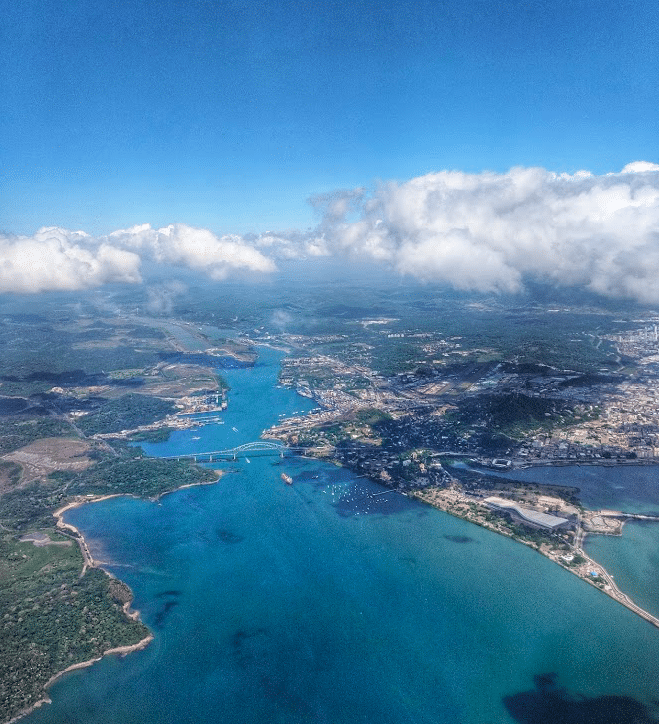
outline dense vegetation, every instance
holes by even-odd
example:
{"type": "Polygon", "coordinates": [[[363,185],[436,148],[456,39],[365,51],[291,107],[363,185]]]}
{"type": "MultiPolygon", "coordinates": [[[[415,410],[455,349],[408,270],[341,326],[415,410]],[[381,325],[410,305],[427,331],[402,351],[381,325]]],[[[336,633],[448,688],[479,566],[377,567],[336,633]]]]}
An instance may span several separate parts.
{"type": "Polygon", "coordinates": [[[124,494],[146,497],[154,497],[183,486],[212,481],[218,476],[213,471],[182,462],[142,457],[130,457],[130,450],[118,456],[107,457],[88,469],[79,473],[64,471],[52,473],[47,480],[7,492],[0,499],[0,521],[5,527],[15,531],[24,531],[52,526],[52,513],[75,495],[95,494],[99,495],[124,494]]]}
{"type": "Polygon", "coordinates": [[[18,417],[2,418],[2,434],[0,438],[0,454],[4,454],[20,448],[38,439],[70,435],[74,434],[72,427],[63,420],[51,417],[38,417],[32,418],[18,417]]]}
{"type": "MultiPolygon", "coordinates": [[[[532,431],[542,430],[548,432],[555,428],[573,424],[575,417],[574,407],[569,402],[560,399],[532,396],[517,392],[502,394],[485,394],[470,398],[462,402],[459,409],[448,416],[457,423],[465,427],[478,423],[486,428],[490,435],[502,435],[519,440],[532,431]]],[[[599,414],[595,410],[587,413],[583,411],[581,417],[594,418],[599,414]]]]}
{"type": "Polygon", "coordinates": [[[165,426],[156,429],[137,432],[130,435],[128,439],[133,442],[146,442],[153,443],[168,441],[173,428],[165,426]]]}
{"type": "MultiPolygon", "coordinates": [[[[117,455],[103,454],[96,464],[82,472],[56,471],[46,479],[24,487],[10,490],[0,497],[0,520],[2,527],[0,542],[0,607],[3,617],[0,621],[0,721],[7,720],[43,696],[43,686],[53,675],[73,664],[95,658],[110,648],[133,644],[145,637],[148,630],[140,623],[128,619],[121,610],[121,604],[130,600],[130,593],[124,585],[96,569],[89,570],[81,579],[82,558],[77,544],[54,531],[52,512],[79,494],[131,494],[139,496],[156,496],[184,485],[211,481],[217,477],[212,471],[181,462],[144,458],[133,448],[120,448],[117,455]],[[34,531],[45,532],[52,540],[70,545],[36,547],[30,542],[20,543],[18,534],[34,531]]],[[[12,476],[16,471],[12,466],[6,473],[12,476]]]]}
{"type": "Polygon", "coordinates": [[[104,401],[99,409],[81,418],[78,423],[79,428],[88,435],[117,432],[153,423],[175,412],[176,408],[173,403],[151,396],[129,393],[118,398],[104,401]]]}
{"type": "Polygon", "coordinates": [[[67,488],[68,494],[128,494],[144,497],[154,497],[183,486],[211,481],[217,479],[217,474],[210,470],[197,467],[187,462],[141,457],[129,459],[121,458],[110,458],[100,462],[77,475],[67,488]]]}
{"type": "Polygon", "coordinates": [[[102,570],[91,569],[80,579],[82,560],[78,545],[50,529],[51,540],[61,544],[38,547],[30,542],[21,542],[6,533],[0,539],[0,578],[3,582],[0,592],[2,643],[0,650],[0,720],[6,721],[43,697],[43,687],[55,674],[74,664],[96,658],[109,649],[137,643],[149,633],[142,623],[128,619],[122,611],[122,604],[130,600],[130,593],[124,585],[109,578],[102,570]]]}

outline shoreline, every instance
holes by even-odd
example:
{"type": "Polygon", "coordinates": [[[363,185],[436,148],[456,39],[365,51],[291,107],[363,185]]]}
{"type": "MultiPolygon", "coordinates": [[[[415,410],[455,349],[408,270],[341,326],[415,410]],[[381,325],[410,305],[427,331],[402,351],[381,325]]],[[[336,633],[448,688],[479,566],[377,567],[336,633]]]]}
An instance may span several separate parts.
{"type": "Polygon", "coordinates": [[[121,497],[132,498],[136,500],[148,500],[152,502],[157,502],[163,497],[188,488],[207,485],[215,485],[228,472],[223,470],[214,470],[218,477],[213,480],[191,483],[168,490],[150,498],[145,498],[129,493],[118,493],[103,495],[79,496],[51,513],[56,520],[56,528],[77,541],[83,557],[83,568],[80,575],[81,578],[88,568],[100,568],[111,577],[115,577],[94,560],[83,535],[78,528],[71,524],[65,522],[63,516],[69,510],[88,504],[96,503],[115,498],[121,497]]]}
{"type": "Polygon", "coordinates": [[[588,572],[584,573],[561,562],[558,556],[551,556],[548,551],[544,551],[527,541],[513,539],[511,534],[502,531],[478,521],[472,520],[443,507],[436,503],[423,497],[417,491],[410,496],[426,504],[452,516],[476,525],[492,532],[512,539],[530,548],[578,578],[582,580],[619,603],[649,623],[659,628],[659,617],[655,616],[639,606],[626,594],[620,590],[609,572],[599,563],[590,557],[583,549],[583,543],[589,532],[582,531],[581,545],[574,551],[585,559],[584,567],[597,570],[597,574],[606,582],[606,588],[599,588],[588,572]]]}
{"type": "MultiPolygon", "coordinates": [[[[428,500],[420,489],[403,493],[452,516],[479,526],[496,534],[503,535],[529,547],[569,572],[619,603],[652,625],[659,629],[659,616],[654,615],[637,605],[629,596],[619,589],[610,573],[599,563],[590,557],[583,549],[583,544],[587,535],[601,534],[597,532],[589,532],[581,529],[580,545],[572,550],[585,559],[584,567],[596,570],[598,576],[605,581],[606,587],[600,588],[588,573],[572,568],[561,562],[559,555],[553,556],[537,547],[526,541],[513,539],[512,535],[482,522],[468,518],[440,505],[436,500],[428,500]]],[[[620,514],[625,517],[621,520],[620,531],[615,533],[600,533],[604,535],[617,535],[621,536],[624,523],[637,518],[644,519],[642,514],[620,514]]],[[[610,461],[591,461],[591,465],[606,467],[611,467],[610,461]]],[[[397,491],[380,481],[369,477],[372,482],[389,490],[397,491]]],[[[524,469],[548,467],[542,464],[527,464],[524,469]]],[[[349,471],[351,469],[334,460],[325,460],[349,471]]],[[[640,462],[634,459],[631,464],[658,464],[655,462],[640,462]]],[[[286,440],[281,436],[272,436],[286,444],[286,440]]],[[[561,464],[567,466],[574,463],[566,461],[561,464]]],[[[322,458],[311,455],[313,459],[322,460],[322,458]]]]}
{"type": "Polygon", "coordinates": [[[65,522],[63,516],[69,510],[88,504],[92,504],[119,497],[131,498],[137,500],[147,500],[151,502],[158,502],[161,498],[187,488],[217,484],[227,472],[223,470],[214,470],[218,477],[213,480],[190,483],[163,492],[154,497],[146,498],[129,493],[118,493],[103,495],[79,496],[51,513],[56,520],[56,527],[63,532],[70,532],[78,543],[82,553],[84,562],[81,577],[89,566],[103,568],[95,562],[89,550],[83,535],[77,527],[65,522]]]}
{"type": "MultiPolygon", "coordinates": [[[[109,649],[99,656],[89,660],[72,665],[54,675],[44,684],[44,688],[46,695],[35,703],[12,718],[5,724],[14,724],[20,720],[45,704],[50,704],[52,701],[47,694],[47,690],[59,679],[68,673],[89,667],[106,656],[113,655],[125,656],[130,653],[143,649],[155,638],[150,632],[147,636],[135,644],[122,646],[109,649]]],[[[131,617],[135,614],[139,617],[139,612],[135,611],[131,617]]],[[[125,606],[129,606],[128,602],[125,606]]]]}
{"type": "MultiPolygon", "coordinates": [[[[83,535],[77,527],[64,521],[63,516],[67,511],[87,504],[96,503],[119,497],[126,497],[138,500],[149,500],[156,503],[160,498],[184,489],[199,486],[216,484],[227,472],[217,470],[218,476],[215,480],[188,484],[164,492],[153,498],[144,498],[131,494],[124,494],[120,493],[79,498],[73,500],[51,513],[56,519],[56,528],[66,535],[76,540],[83,556],[83,566],[80,576],[81,578],[89,568],[98,568],[111,578],[117,578],[93,559],[83,535]]],[[[93,659],[73,664],[52,676],[44,685],[44,697],[16,715],[3,724],[14,724],[45,704],[52,702],[47,692],[54,683],[66,674],[76,670],[88,668],[106,656],[117,655],[122,657],[145,648],[154,640],[154,635],[150,630],[148,635],[135,644],[121,646],[109,649],[93,659]]],[[[140,610],[131,609],[132,599],[123,604],[122,609],[126,617],[135,621],[140,620],[140,610]]]]}

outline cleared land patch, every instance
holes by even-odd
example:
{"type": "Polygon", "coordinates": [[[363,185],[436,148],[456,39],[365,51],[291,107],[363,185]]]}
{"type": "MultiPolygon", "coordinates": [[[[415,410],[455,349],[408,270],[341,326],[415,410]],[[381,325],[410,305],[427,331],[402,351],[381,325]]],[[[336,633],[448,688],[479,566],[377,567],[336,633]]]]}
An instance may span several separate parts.
{"type": "Polygon", "coordinates": [[[84,470],[92,464],[92,460],[88,456],[91,445],[83,440],[68,438],[45,438],[33,442],[19,449],[6,454],[2,459],[19,465],[23,469],[19,484],[25,484],[44,477],[57,470],[63,470],[76,472],[84,470]]]}

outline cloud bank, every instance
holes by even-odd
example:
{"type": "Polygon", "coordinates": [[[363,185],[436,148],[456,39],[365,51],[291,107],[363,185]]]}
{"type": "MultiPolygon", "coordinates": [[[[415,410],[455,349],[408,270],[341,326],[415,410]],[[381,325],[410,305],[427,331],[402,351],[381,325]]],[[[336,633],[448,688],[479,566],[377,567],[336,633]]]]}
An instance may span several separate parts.
{"type": "Polygon", "coordinates": [[[96,238],[81,231],[71,231],[54,227],[43,227],[33,237],[0,235],[0,292],[18,292],[27,293],[52,290],[77,290],[90,288],[113,282],[136,283],[141,282],[140,267],[143,259],[149,259],[159,263],[182,266],[203,272],[215,280],[222,280],[237,272],[270,272],[276,269],[275,262],[237,236],[216,237],[212,232],[179,224],[155,230],[147,224],[96,238]]]}
{"type": "Polygon", "coordinates": [[[73,232],[53,227],[43,227],[33,237],[15,236],[0,236],[0,292],[36,292],[50,290],[76,290],[94,287],[113,282],[124,282],[135,283],[141,281],[139,270],[140,260],[138,255],[103,241],[95,240],[83,232],[73,232]]]}
{"type": "MultiPolygon", "coordinates": [[[[539,168],[512,168],[508,173],[444,171],[421,176],[403,183],[383,182],[374,189],[340,190],[310,199],[321,220],[314,231],[218,236],[208,230],[177,223],[157,230],[146,224],[99,237],[52,227],[39,230],[33,237],[0,236],[0,291],[21,292],[85,289],[111,282],[139,283],[141,261],[188,267],[219,281],[244,272],[270,273],[277,270],[276,261],[332,255],[378,263],[421,280],[446,283],[463,290],[516,293],[522,290],[526,281],[535,280],[568,287],[579,287],[605,296],[635,299],[643,303],[659,304],[659,165],[637,160],[616,173],[597,176],[585,171],[562,175],[539,168]]],[[[166,290],[165,307],[176,290],[166,290]]]]}
{"type": "Polygon", "coordinates": [[[595,176],[584,170],[571,175],[553,173],[540,168],[515,168],[504,174],[486,172],[477,174],[448,171],[421,176],[404,183],[382,183],[370,194],[361,189],[313,199],[313,203],[323,211],[322,240],[332,253],[346,253],[387,263],[400,272],[423,280],[445,282],[463,290],[519,292],[528,277],[566,286],[579,286],[607,296],[632,298],[645,303],[659,303],[659,165],[634,161],[619,173],[595,176]]]}
{"type": "Polygon", "coordinates": [[[231,273],[245,271],[268,273],[276,270],[276,265],[271,259],[246,242],[243,237],[236,235],[227,235],[218,237],[209,230],[195,228],[182,224],[173,224],[157,230],[151,228],[149,223],[129,229],[114,232],[106,238],[112,243],[125,248],[133,249],[157,262],[183,266],[203,272],[213,279],[219,281],[226,279],[231,273]]]}

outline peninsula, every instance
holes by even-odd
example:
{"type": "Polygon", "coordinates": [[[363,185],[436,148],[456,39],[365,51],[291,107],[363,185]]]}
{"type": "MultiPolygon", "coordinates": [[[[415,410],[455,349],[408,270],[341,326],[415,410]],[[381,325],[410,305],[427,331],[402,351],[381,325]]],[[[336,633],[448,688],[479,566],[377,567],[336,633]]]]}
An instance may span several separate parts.
{"type": "Polygon", "coordinates": [[[13,721],[47,700],[47,688],[63,673],[89,665],[108,653],[122,655],[146,646],[153,636],[131,608],[132,594],[128,587],[99,568],[80,532],[62,519],[65,512],[72,507],[122,495],[154,499],[181,487],[217,482],[219,472],[182,462],[149,459],[129,441],[167,436],[170,430],[200,424],[194,413],[203,413],[204,422],[212,421],[228,404],[228,386],[216,369],[222,365],[253,365],[253,356],[246,345],[212,340],[214,355],[188,357],[199,339],[199,332],[187,332],[188,349],[172,334],[128,320],[68,317],[38,342],[29,337],[30,325],[16,324],[14,343],[50,345],[62,337],[65,345],[56,354],[63,363],[68,353],[66,345],[80,344],[76,358],[86,369],[6,374],[0,382],[0,412],[4,432],[0,442],[0,575],[3,580],[0,604],[3,612],[3,645],[0,657],[0,722],[13,721]],[[126,349],[125,342],[131,337],[136,347],[126,349]]]}
{"type": "MultiPolygon", "coordinates": [[[[208,322],[216,312],[191,312],[187,319],[152,319],[132,311],[112,316],[78,313],[73,306],[43,312],[36,331],[33,316],[9,315],[0,332],[0,413],[4,433],[0,441],[0,564],[6,645],[0,657],[0,721],[7,722],[46,698],[45,689],[59,674],[109,653],[125,653],[148,643],[150,633],[130,609],[131,591],[97,567],[80,533],[67,527],[61,515],[68,507],[116,495],[156,498],[172,489],[216,481],[218,474],[182,461],[147,458],[134,443],[165,438],[173,430],[218,421],[232,396],[221,369],[254,365],[256,343],[288,349],[279,381],[318,403],[314,412],[282,420],[263,437],[279,439],[291,448],[338,464],[377,482],[528,545],[658,626],[658,622],[617,588],[609,574],[582,550],[585,534],[618,534],[627,515],[620,511],[585,511],[572,488],[501,481],[486,471],[542,464],[651,465],[659,442],[653,402],[658,377],[656,336],[645,327],[609,321],[605,330],[553,327],[547,335],[557,349],[498,338],[480,328],[469,337],[470,318],[454,306],[443,320],[445,332],[433,318],[419,328],[417,307],[397,303],[397,316],[342,316],[331,306],[328,319],[311,300],[309,311],[323,331],[274,332],[264,313],[244,320],[251,333],[228,340],[208,322]]],[[[516,316],[531,325],[539,313],[535,308],[516,316]]],[[[489,310],[496,330],[503,329],[498,310],[489,310]]],[[[602,314],[592,315],[601,328],[602,314]]]]}
{"type": "MultiPolygon", "coordinates": [[[[620,511],[588,511],[579,503],[577,489],[506,480],[486,473],[539,465],[650,465],[659,460],[659,425],[656,420],[655,395],[659,377],[656,326],[598,339],[596,345],[611,344],[618,372],[599,375],[516,361],[474,362],[460,366],[436,364],[393,376],[382,375],[369,367],[363,355],[357,364],[344,354],[331,356],[317,351],[323,340],[288,337],[297,354],[285,360],[280,380],[318,403],[317,411],[283,420],[264,434],[312,455],[335,462],[390,488],[396,489],[451,514],[526,544],[659,628],[659,618],[638,606],[618,587],[610,574],[584,551],[583,544],[587,534],[620,535],[625,519],[659,521],[659,515],[642,515],[620,511]],[[481,466],[478,471],[455,462],[481,466]],[[624,353],[627,366],[623,372],[621,360],[624,353]]],[[[452,340],[439,340],[440,348],[470,354],[452,340]]],[[[365,327],[381,324],[379,320],[363,320],[365,327]]],[[[393,320],[380,320],[386,330],[393,320]]],[[[427,345],[428,334],[419,337],[427,345]]]]}

